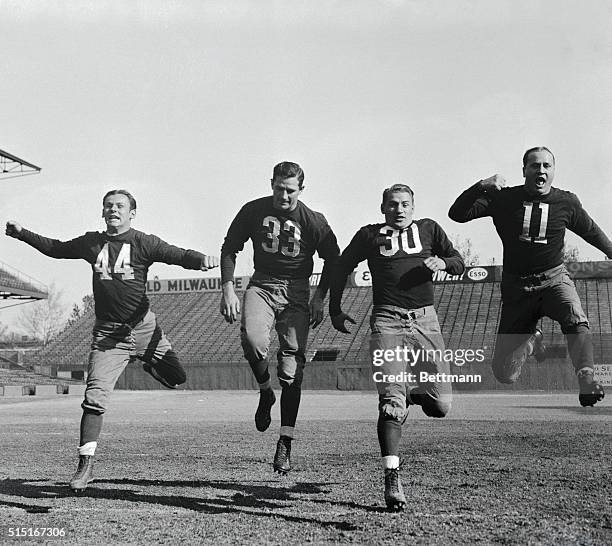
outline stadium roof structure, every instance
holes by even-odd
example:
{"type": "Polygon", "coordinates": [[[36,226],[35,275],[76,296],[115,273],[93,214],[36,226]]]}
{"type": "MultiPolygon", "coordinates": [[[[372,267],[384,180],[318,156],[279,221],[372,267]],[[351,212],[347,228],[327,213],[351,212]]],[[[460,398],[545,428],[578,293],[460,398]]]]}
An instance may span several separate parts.
{"type": "Polygon", "coordinates": [[[38,281],[4,263],[0,262],[0,308],[7,307],[2,305],[7,299],[15,300],[34,301],[48,298],[48,290],[46,286],[38,281]]]}
{"type": "Polygon", "coordinates": [[[0,150],[0,179],[5,179],[19,177],[34,174],[38,174],[41,170],[41,168],[18,157],[3,150],[0,150]]]}

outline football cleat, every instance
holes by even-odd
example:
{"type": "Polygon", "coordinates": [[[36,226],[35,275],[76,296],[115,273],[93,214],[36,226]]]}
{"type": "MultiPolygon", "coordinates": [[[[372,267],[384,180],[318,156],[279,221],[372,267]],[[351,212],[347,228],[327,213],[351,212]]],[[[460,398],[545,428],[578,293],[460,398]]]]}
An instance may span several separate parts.
{"type": "Polygon", "coordinates": [[[286,436],[280,436],[278,441],[273,464],[274,473],[275,472],[285,476],[291,469],[291,463],[290,459],[291,449],[291,443],[292,439],[286,436]]]}
{"type": "Polygon", "coordinates": [[[605,393],[602,385],[597,382],[594,377],[594,371],[590,368],[580,370],[577,374],[580,389],[579,398],[579,402],[582,407],[593,406],[598,402],[604,400],[605,393]]]}
{"type": "Polygon", "coordinates": [[[542,342],[543,333],[537,328],[534,333],[531,335],[512,352],[506,359],[505,365],[509,384],[517,381],[521,374],[522,368],[529,355],[533,355],[539,363],[545,359],[545,348],[542,342]]]}
{"type": "Polygon", "coordinates": [[[392,469],[385,469],[385,491],[384,495],[387,508],[391,511],[396,512],[403,511],[406,504],[406,500],[400,478],[399,474],[400,468],[394,468],[392,469]]]}
{"type": "Polygon", "coordinates": [[[533,335],[533,347],[532,354],[536,360],[536,361],[540,363],[545,361],[546,357],[546,347],[543,342],[543,334],[541,330],[537,328],[533,335]]]}
{"type": "Polygon", "coordinates": [[[148,373],[161,384],[170,389],[176,389],[176,385],[169,383],[165,378],[160,375],[152,364],[148,362],[144,362],[143,367],[144,371],[148,373]]]}
{"type": "Polygon", "coordinates": [[[89,483],[93,480],[93,469],[94,455],[79,455],[79,461],[77,470],[70,481],[69,485],[72,490],[77,493],[84,491],[89,483]]]}
{"type": "Polygon", "coordinates": [[[260,392],[259,403],[255,415],[255,423],[258,431],[263,432],[267,430],[271,423],[271,409],[276,400],[276,399],[273,389],[267,389],[260,392]]]}

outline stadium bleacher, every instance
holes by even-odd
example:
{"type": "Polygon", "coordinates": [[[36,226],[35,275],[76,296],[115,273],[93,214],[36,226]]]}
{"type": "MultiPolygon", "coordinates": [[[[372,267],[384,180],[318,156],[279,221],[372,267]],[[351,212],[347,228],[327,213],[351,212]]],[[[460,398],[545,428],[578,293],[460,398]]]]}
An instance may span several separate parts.
{"type": "MultiPolygon", "coordinates": [[[[564,338],[557,323],[545,318],[541,323],[545,342],[549,348],[549,358],[542,364],[529,361],[519,381],[511,386],[499,385],[492,376],[489,365],[492,354],[500,311],[500,288],[501,268],[490,267],[491,274],[486,282],[465,282],[469,279],[440,280],[434,284],[435,300],[444,339],[449,349],[484,349],[485,362],[453,366],[452,373],[481,374],[484,382],[480,385],[458,385],[457,388],[574,390],[575,378],[567,356],[564,338]]],[[[152,308],[188,371],[188,388],[251,388],[255,386],[243,357],[239,339],[239,324],[227,324],[218,312],[221,294],[217,291],[183,293],[150,295],[152,308]]],[[[344,291],[343,310],[357,320],[349,336],[336,331],[327,317],[321,325],[310,333],[307,360],[311,361],[305,380],[305,388],[373,388],[369,360],[369,318],[372,304],[371,287],[350,286],[344,291]],[[325,355],[334,361],[321,361],[317,354],[325,355]]],[[[612,270],[608,262],[597,262],[605,265],[595,270],[592,265],[574,272],[577,289],[590,320],[594,342],[596,363],[605,363],[612,346],[612,324],[611,297],[612,270]]],[[[44,349],[30,356],[39,366],[77,374],[85,371],[94,317],[91,311],[64,331],[44,349]]],[[[158,388],[157,384],[140,370],[140,364],[129,365],[117,388],[158,388]]],[[[272,363],[279,344],[273,334],[270,352],[272,363]]]]}
{"type": "Polygon", "coordinates": [[[12,369],[0,368],[0,389],[6,386],[29,386],[33,387],[37,385],[55,385],[62,386],[68,384],[78,384],[82,382],[68,378],[62,378],[52,377],[48,375],[34,372],[26,369],[10,368],[12,369]]]}

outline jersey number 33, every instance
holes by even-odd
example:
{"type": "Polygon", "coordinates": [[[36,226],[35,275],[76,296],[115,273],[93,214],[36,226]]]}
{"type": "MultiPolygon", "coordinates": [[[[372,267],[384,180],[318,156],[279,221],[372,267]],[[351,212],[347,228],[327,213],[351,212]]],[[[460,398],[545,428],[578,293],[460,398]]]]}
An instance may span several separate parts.
{"type": "Polygon", "coordinates": [[[280,250],[281,254],[290,257],[295,257],[299,255],[300,251],[300,247],[301,231],[299,225],[288,219],[281,223],[279,219],[273,216],[266,216],[263,220],[263,226],[269,230],[266,234],[266,240],[261,245],[263,250],[268,253],[276,253],[280,250]]]}

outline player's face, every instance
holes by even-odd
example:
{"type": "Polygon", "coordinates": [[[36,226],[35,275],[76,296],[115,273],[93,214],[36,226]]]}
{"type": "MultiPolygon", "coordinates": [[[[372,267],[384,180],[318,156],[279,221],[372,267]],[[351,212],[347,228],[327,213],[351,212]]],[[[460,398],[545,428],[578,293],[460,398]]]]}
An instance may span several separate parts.
{"type": "Polygon", "coordinates": [[[131,221],[135,216],[137,210],[130,210],[130,205],[129,198],[122,194],[115,194],[107,197],[104,202],[102,214],[107,226],[107,233],[117,234],[125,232],[129,230],[131,226],[131,221]]]}
{"type": "Polygon", "coordinates": [[[280,179],[276,178],[272,180],[273,206],[276,209],[287,212],[294,210],[297,206],[298,200],[303,188],[300,188],[298,177],[292,177],[290,178],[280,179]]]}
{"type": "Polygon", "coordinates": [[[523,174],[525,178],[525,187],[528,194],[533,197],[543,196],[549,193],[554,178],[555,168],[553,156],[547,151],[532,152],[528,155],[526,163],[523,169],[523,174]]]}
{"type": "Polygon", "coordinates": [[[412,197],[408,192],[393,192],[387,196],[386,200],[381,206],[381,211],[385,216],[386,224],[391,227],[398,229],[403,229],[409,226],[412,222],[414,209],[412,197]]]}

